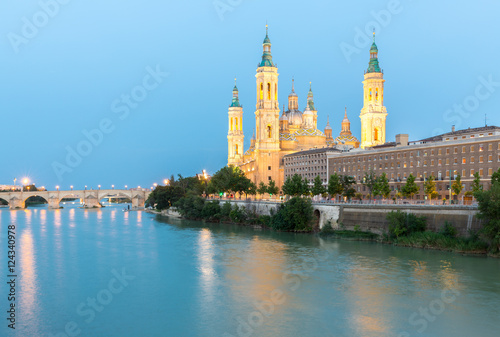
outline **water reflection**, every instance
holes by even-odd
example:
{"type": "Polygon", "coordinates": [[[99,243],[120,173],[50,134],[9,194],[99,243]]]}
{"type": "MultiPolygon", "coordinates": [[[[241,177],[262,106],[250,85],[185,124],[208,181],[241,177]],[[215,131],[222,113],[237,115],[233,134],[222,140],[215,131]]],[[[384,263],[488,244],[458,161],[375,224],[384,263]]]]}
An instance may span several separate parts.
{"type": "Polygon", "coordinates": [[[20,262],[20,284],[22,287],[22,296],[20,296],[20,309],[21,307],[24,315],[26,315],[24,319],[28,322],[30,322],[31,327],[37,329],[38,321],[39,321],[38,317],[40,309],[37,303],[37,296],[39,295],[37,287],[37,277],[36,279],[37,272],[35,262],[35,255],[33,237],[32,231],[30,227],[28,227],[23,230],[18,247],[20,262]]]}

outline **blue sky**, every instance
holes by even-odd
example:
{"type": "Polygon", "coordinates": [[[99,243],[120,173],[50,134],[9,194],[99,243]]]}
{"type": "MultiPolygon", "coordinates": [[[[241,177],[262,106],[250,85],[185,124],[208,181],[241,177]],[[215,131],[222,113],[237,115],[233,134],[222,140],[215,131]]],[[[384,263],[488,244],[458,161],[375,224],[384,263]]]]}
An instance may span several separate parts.
{"type": "Polygon", "coordinates": [[[483,126],[486,113],[489,125],[500,125],[500,38],[500,3],[496,1],[449,1],[431,2],[403,0],[397,1],[268,1],[260,0],[130,1],[60,0],[24,1],[2,0],[0,4],[0,105],[2,135],[0,185],[27,176],[39,186],[67,188],[71,186],[150,186],[173,174],[192,175],[205,169],[212,173],[227,163],[227,108],[230,103],[234,77],[238,78],[240,100],[244,107],[244,128],[247,147],[255,124],[255,69],[261,57],[266,20],[269,26],[273,57],[280,74],[279,98],[281,106],[286,102],[294,75],[300,106],[304,106],[310,80],[315,94],[319,128],[323,129],[329,114],[334,134],[339,134],[344,109],[347,105],[353,133],[359,138],[363,72],[368,66],[369,46],[360,31],[370,32],[375,22],[380,63],[385,73],[385,104],[388,110],[387,137],[390,142],[397,133],[409,133],[412,141],[451,128],[452,123],[461,128],[483,126]],[[121,102],[125,96],[137,97],[139,101],[121,102]],[[67,154],[81,150],[80,160],[67,154]],[[90,142],[84,131],[93,135],[90,142]],[[464,105],[461,111],[453,105],[464,105]]]}

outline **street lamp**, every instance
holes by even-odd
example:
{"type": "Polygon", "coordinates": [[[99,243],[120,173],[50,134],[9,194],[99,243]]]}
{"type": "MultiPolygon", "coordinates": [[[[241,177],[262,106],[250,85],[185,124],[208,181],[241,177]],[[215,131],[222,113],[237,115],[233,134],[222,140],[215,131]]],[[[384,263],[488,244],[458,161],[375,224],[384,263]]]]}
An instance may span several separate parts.
{"type": "Polygon", "coordinates": [[[100,190],[101,186],[102,185],[98,185],[98,189],[100,190]]]}
{"type": "Polygon", "coordinates": [[[87,190],[87,185],[85,185],[85,190],[87,190]]]}
{"type": "Polygon", "coordinates": [[[73,185],[70,186],[71,192],[73,189],[73,185]]]}
{"type": "Polygon", "coordinates": [[[112,186],[113,191],[115,186],[113,185],[112,185],[112,186]]]}
{"type": "Polygon", "coordinates": [[[129,186],[125,185],[125,189],[128,189],[128,187],[129,186]]]}
{"type": "Polygon", "coordinates": [[[59,191],[59,186],[56,186],[56,190],[59,191]]]}
{"type": "Polygon", "coordinates": [[[165,179],[164,182],[165,186],[169,185],[170,182],[169,179],[165,179]]]}

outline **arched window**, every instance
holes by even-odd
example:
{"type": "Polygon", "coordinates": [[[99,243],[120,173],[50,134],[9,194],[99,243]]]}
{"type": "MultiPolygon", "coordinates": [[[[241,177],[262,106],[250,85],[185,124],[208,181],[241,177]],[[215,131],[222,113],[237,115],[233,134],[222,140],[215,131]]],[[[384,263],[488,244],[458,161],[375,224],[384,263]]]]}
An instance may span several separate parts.
{"type": "Polygon", "coordinates": [[[272,138],[272,128],[269,124],[267,127],[268,138],[272,138]]]}
{"type": "Polygon", "coordinates": [[[371,102],[372,98],[372,90],[370,87],[369,92],[369,99],[371,102]]]}
{"type": "Polygon", "coordinates": [[[269,83],[267,83],[267,96],[268,100],[271,100],[271,84],[269,83]]]}
{"type": "Polygon", "coordinates": [[[235,147],[235,155],[238,155],[238,144],[236,144],[235,147]]]}
{"type": "Polygon", "coordinates": [[[231,116],[230,121],[230,130],[233,131],[233,119],[231,116]]]}
{"type": "Polygon", "coordinates": [[[263,83],[261,83],[260,86],[260,98],[262,101],[264,96],[263,91],[263,83]]]}
{"type": "Polygon", "coordinates": [[[380,141],[380,132],[378,128],[375,128],[374,131],[374,141],[380,141]]]}
{"type": "Polygon", "coordinates": [[[238,125],[238,118],[235,118],[235,130],[238,131],[239,130],[238,125]]]}
{"type": "Polygon", "coordinates": [[[377,87],[375,94],[375,99],[377,102],[378,98],[378,89],[377,87]]]}
{"type": "Polygon", "coordinates": [[[277,88],[277,84],[275,84],[275,100],[277,101],[278,100],[277,95],[278,93],[277,88]]]}

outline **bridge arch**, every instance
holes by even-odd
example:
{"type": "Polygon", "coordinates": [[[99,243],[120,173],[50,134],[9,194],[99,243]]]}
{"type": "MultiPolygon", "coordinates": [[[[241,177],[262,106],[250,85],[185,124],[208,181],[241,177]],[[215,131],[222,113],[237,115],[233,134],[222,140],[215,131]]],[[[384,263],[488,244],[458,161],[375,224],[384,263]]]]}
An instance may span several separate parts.
{"type": "Polygon", "coordinates": [[[5,206],[9,205],[9,200],[1,197],[0,195],[0,206],[5,206]]]}
{"type": "Polygon", "coordinates": [[[313,231],[319,231],[321,226],[321,211],[318,209],[314,209],[313,216],[313,231]]]}
{"type": "Polygon", "coordinates": [[[42,199],[46,205],[47,203],[48,205],[49,201],[46,197],[35,193],[35,194],[30,195],[24,198],[23,202],[26,208],[29,203],[30,200],[36,200],[38,197],[38,200],[42,199]]]}

